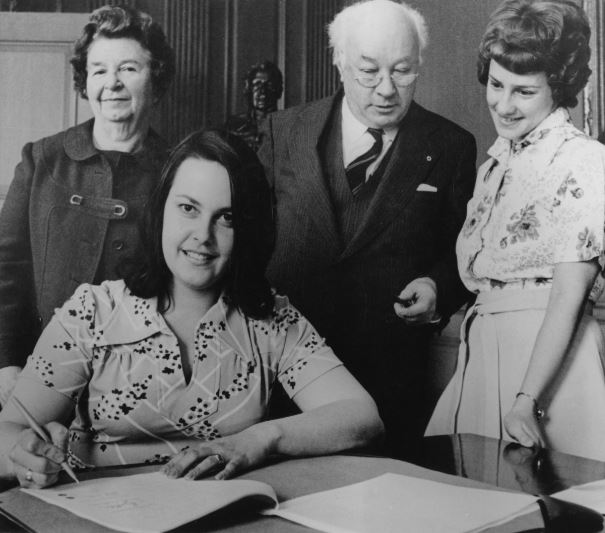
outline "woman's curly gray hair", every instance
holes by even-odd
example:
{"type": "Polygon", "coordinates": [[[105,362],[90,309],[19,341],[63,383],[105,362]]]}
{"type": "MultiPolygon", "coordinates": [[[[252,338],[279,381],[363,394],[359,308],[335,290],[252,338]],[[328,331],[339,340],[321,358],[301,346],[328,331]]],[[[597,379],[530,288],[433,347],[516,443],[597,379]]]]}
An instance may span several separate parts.
{"type": "Polygon", "coordinates": [[[154,95],[157,99],[161,98],[167,90],[174,76],[175,68],[174,52],[169,44],[161,27],[147,14],[125,6],[104,6],[92,12],[89,21],[85,26],[81,36],[74,44],[74,54],[71,60],[73,70],[74,88],[83,98],[87,98],[86,88],[87,72],[87,57],[89,48],[94,39],[98,37],[110,38],[130,38],[139,42],[141,46],[151,54],[152,83],[154,95]]]}

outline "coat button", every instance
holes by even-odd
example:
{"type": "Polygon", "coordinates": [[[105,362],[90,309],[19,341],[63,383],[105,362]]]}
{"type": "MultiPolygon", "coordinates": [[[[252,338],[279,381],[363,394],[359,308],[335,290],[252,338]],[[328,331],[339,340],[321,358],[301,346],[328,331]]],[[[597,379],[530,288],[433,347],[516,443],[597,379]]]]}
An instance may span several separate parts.
{"type": "Polygon", "coordinates": [[[112,245],[113,249],[118,251],[122,250],[125,246],[125,245],[124,241],[120,240],[114,240],[112,243],[112,245]]]}

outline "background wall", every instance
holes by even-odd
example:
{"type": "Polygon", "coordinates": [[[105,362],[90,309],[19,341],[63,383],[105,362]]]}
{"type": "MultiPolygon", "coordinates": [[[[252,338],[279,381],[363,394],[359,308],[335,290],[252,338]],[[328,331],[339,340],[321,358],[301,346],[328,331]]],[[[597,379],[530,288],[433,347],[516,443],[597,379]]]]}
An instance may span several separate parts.
{"type": "MultiPolygon", "coordinates": [[[[267,59],[278,64],[285,76],[285,92],[279,107],[287,107],[330,94],[338,85],[337,73],[330,60],[325,27],[337,11],[352,0],[23,0],[0,0],[0,9],[21,11],[87,13],[105,3],[130,5],[150,13],[164,28],[177,54],[177,80],[161,105],[155,125],[172,143],[198,127],[222,124],[228,115],[246,111],[242,93],[244,76],[251,65],[267,59]]],[[[408,0],[422,12],[428,21],[430,40],[421,77],[418,82],[417,99],[419,103],[459,123],[478,138],[480,161],[495,135],[484,102],[483,89],[476,80],[475,69],[476,50],[488,17],[500,0],[408,0]]],[[[604,17],[600,0],[583,0],[596,17],[604,17]]],[[[602,61],[602,36],[595,34],[595,61],[602,61]]],[[[574,121],[582,128],[584,106],[580,105],[574,112],[574,121]]]]}

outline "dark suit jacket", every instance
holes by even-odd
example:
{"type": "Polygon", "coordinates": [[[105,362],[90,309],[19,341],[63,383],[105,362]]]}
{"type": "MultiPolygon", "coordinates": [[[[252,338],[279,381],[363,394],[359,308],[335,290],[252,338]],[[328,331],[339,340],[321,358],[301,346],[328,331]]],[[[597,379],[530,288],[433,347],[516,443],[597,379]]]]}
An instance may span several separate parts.
{"type": "Polygon", "coordinates": [[[340,95],[331,97],[270,115],[265,123],[264,140],[259,153],[276,196],[277,230],[276,248],[268,271],[269,279],[279,292],[285,293],[322,334],[347,366],[375,397],[388,428],[390,415],[398,417],[411,406],[401,405],[410,395],[421,394],[428,340],[433,330],[429,327],[410,327],[395,316],[393,309],[394,298],[413,279],[427,275],[436,281],[438,289],[438,312],[446,318],[461,307],[468,295],[459,278],[455,255],[455,240],[465,217],[466,204],[472,193],[475,176],[476,145],[473,136],[453,123],[413,103],[402,123],[383,175],[363,221],[353,239],[343,247],[318,149],[318,142],[336,106],[342,105],[340,95]]]}

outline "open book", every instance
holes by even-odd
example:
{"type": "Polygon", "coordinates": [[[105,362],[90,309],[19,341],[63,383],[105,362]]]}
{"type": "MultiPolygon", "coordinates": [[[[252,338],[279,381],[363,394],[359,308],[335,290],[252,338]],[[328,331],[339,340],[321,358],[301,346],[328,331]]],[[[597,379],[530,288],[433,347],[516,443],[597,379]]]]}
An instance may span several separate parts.
{"type": "Polygon", "coordinates": [[[22,491],[67,510],[76,515],[114,530],[135,533],[159,533],[179,527],[239,501],[246,499],[258,500],[259,509],[277,506],[277,497],[272,487],[265,483],[249,480],[231,480],[227,481],[172,479],[159,472],[93,479],[71,484],[42,489],[21,489],[22,491]]]}
{"type": "Polygon", "coordinates": [[[115,530],[135,533],[167,531],[202,517],[228,505],[246,498],[256,499],[259,510],[265,514],[274,515],[323,531],[334,533],[398,532],[404,530],[419,533],[448,533],[477,531],[537,509],[535,497],[523,494],[464,487],[390,473],[356,484],[295,498],[278,504],[276,494],[270,486],[262,482],[245,480],[213,481],[190,481],[182,479],[171,479],[158,472],[121,477],[96,479],[45,489],[21,489],[26,493],[68,510],[77,515],[115,530]]]}

